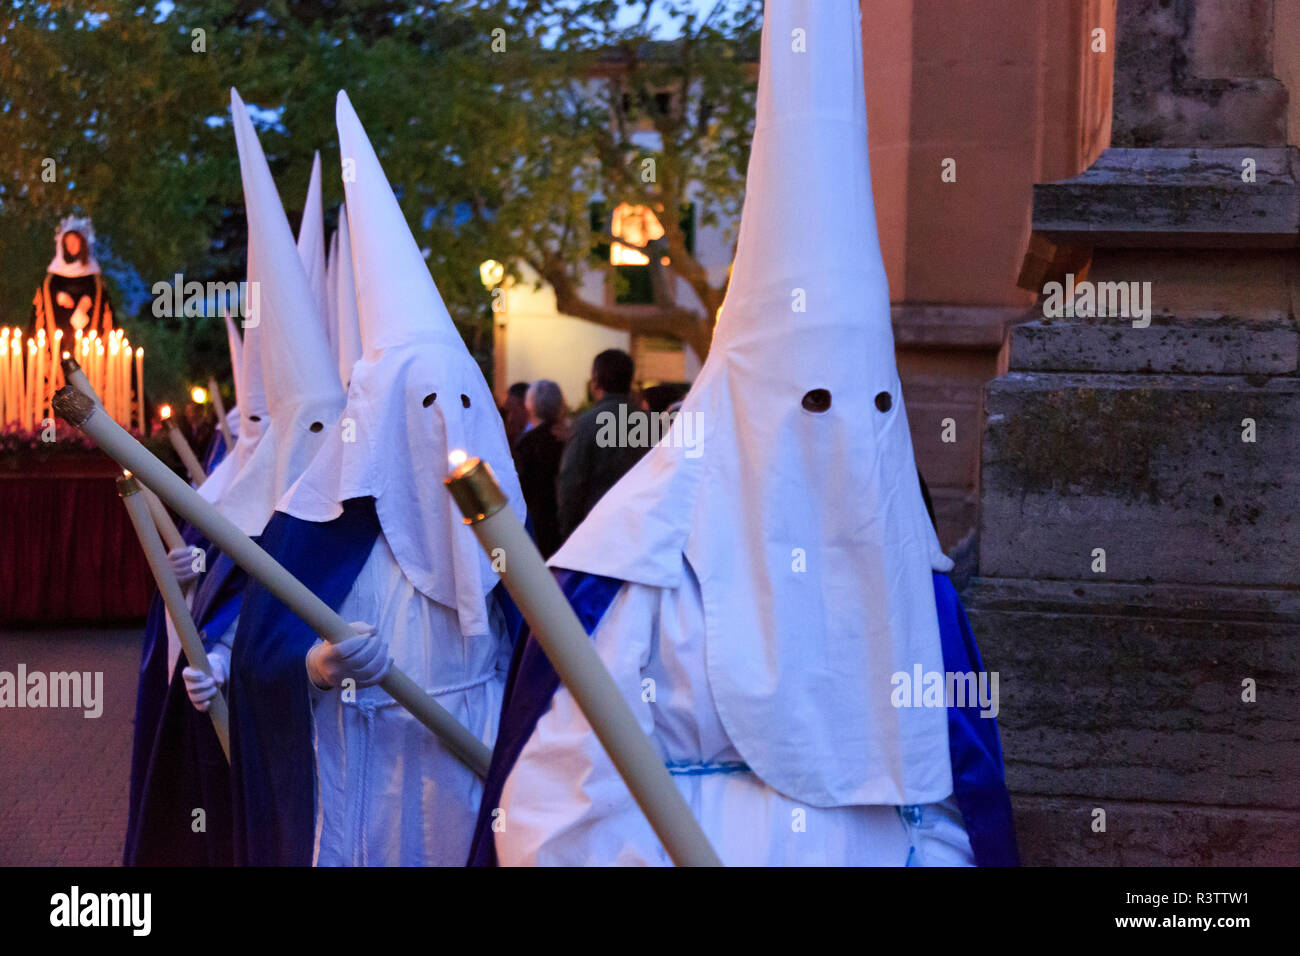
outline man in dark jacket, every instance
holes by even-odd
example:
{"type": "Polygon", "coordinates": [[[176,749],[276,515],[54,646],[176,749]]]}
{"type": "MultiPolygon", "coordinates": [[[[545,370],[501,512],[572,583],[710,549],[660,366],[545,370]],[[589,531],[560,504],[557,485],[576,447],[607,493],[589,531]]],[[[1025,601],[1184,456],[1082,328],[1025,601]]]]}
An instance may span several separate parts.
{"type": "Polygon", "coordinates": [[[598,501],[649,449],[644,442],[633,444],[623,440],[624,436],[612,442],[606,439],[613,430],[607,426],[610,421],[628,421],[629,417],[644,414],[628,403],[634,374],[634,360],[625,352],[611,348],[598,354],[593,361],[590,389],[596,403],[578,418],[561,460],[557,481],[558,524],[562,538],[566,538],[582,521],[598,501]]]}

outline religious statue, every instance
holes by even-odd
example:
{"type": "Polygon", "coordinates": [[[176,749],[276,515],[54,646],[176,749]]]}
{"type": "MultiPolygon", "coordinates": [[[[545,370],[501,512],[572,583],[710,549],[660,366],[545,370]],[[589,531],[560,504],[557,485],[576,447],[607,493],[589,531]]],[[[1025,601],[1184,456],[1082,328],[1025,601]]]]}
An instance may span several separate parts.
{"type": "Polygon", "coordinates": [[[55,329],[63,329],[63,341],[71,343],[79,329],[86,335],[96,330],[102,338],[113,329],[113,315],[110,301],[94,252],[94,232],[90,218],[67,217],[60,223],[55,237],[56,250],[44,280],[36,292],[33,301],[32,335],[43,329],[48,340],[53,341],[55,329]]]}

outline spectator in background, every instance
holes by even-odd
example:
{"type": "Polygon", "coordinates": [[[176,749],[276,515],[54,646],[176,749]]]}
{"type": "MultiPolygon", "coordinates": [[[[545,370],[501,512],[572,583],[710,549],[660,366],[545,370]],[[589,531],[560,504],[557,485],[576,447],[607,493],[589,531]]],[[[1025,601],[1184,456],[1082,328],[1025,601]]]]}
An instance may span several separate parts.
{"type": "Polygon", "coordinates": [[[564,397],[558,384],[549,380],[538,380],[527,389],[525,404],[529,418],[529,427],[515,445],[513,451],[516,468],[538,549],[547,558],[557,550],[562,540],[558,524],[556,482],[564,446],[569,434],[569,424],[564,397]]]}
{"type": "Polygon", "coordinates": [[[510,386],[505,402],[501,410],[507,439],[512,448],[521,435],[527,430],[528,422],[528,416],[524,403],[529,386],[528,382],[518,382],[510,386]]]}
{"type": "Polygon", "coordinates": [[[602,448],[596,440],[602,423],[610,413],[618,420],[624,420],[631,413],[644,414],[637,407],[628,405],[634,373],[634,364],[631,356],[621,350],[611,349],[600,353],[594,358],[589,386],[594,403],[575,423],[572,436],[564,450],[557,480],[557,507],[561,542],[577,527],[600,498],[648,451],[648,447],[634,447],[621,440],[602,448]]]}

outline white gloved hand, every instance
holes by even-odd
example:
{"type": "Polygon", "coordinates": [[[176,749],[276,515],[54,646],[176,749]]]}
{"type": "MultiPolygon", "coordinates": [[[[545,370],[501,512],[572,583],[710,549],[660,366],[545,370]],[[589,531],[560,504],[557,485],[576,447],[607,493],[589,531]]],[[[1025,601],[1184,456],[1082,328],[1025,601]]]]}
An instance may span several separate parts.
{"type": "Polygon", "coordinates": [[[179,584],[183,588],[194,581],[199,577],[199,573],[193,569],[194,558],[191,547],[187,545],[170,550],[167,554],[173,572],[179,584]]]}
{"type": "Polygon", "coordinates": [[[226,656],[215,651],[208,655],[208,663],[212,672],[211,676],[196,668],[188,666],[183,669],[182,675],[189,698],[197,710],[205,712],[210,708],[212,699],[217,695],[228,679],[228,665],[226,656]]]}
{"type": "Polygon", "coordinates": [[[310,679],[318,688],[327,690],[339,686],[345,679],[352,678],[358,687],[366,687],[380,683],[388,673],[392,664],[386,639],[379,635],[374,626],[363,622],[353,622],[349,625],[357,635],[335,644],[324,642],[314,646],[307,652],[306,665],[310,679]]]}

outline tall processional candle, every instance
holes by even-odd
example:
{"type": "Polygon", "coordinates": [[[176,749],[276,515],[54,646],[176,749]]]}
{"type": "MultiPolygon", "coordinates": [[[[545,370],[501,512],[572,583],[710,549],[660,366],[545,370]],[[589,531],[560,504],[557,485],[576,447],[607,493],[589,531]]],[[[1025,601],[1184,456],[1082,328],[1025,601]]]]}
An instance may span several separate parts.
{"type": "Polygon", "coordinates": [[[12,381],[11,385],[13,402],[11,414],[11,419],[21,428],[23,423],[23,409],[25,390],[23,374],[24,367],[23,363],[25,352],[22,339],[19,330],[15,329],[15,334],[11,338],[11,361],[12,381]]]}
{"type": "Polygon", "coordinates": [[[95,374],[92,381],[98,393],[103,396],[105,389],[106,348],[102,340],[96,337],[94,341],[95,365],[95,374]]]}
{"type": "Polygon", "coordinates": [[[206,478],[203,468],[185,437],[171,420],[171,406],[165,406],[160,410],[162,426],[172,446],[186,469],[195,488],[200,486],[206,478]]]}
{"type": "MultiPolygon", "coordinates": [[[[99,447],[189,522],[323,638],[333,644],[356,635],[347,622],[129,434],[104,414],[94,401],[73,387],[65,387],[54,398],[56,413],[95,440],[99,447]]],[[[446,747],[480,776],[485,776],[491,759],[490,750],[404,672],[394,665],[379,686],[418,720],[438,736],[446,747]]]]}
{"type": "Polygon", "coordinates": [[[67,382],[63,381],[60,359],[63,354],[63,340],[64,334],[62,329],[56,329],[51,354],[51,364],[52,376],[51,399],[55,392],[67,382]]]}
{"type": "Polygon", "coordinates": [[[9,360],[8,356],[9,342],[9,331],[6,327],[0,330],[0,429],[4,428],[8,422],[9,388],[9,360]]]}
{"type": "Polygon", "coordinates": [[[507,499],[487,462],[455,451],[451,463],[456,466],[444,483],[488,556],[501,556],[501,579],[551,663],[582,712],[670,857],[679,866],[721,866],[721,861],[673,781],[661,757],[639,725],[636,718],[595,649],[592,642],[507,499]]]}
{"type": "MultiPolygon", "coordinates": [[[[170,619],[176,631],[189,666],[196,668],[211,677],[212,673],[207,654],[180,586],[169,562],[166,550],[152,519],[139,482],[128,471],[117,482],[117,486],[141,545],[170,619]]],[[[222,749],[228,761],[230,757],[228,708],[224,698],[219,691],[210,701],[208,711],[222,749]]]]}
{"type": "Polygon", "coordinates": [[[34,384],[34,423],[38,427],[45,418],[45,412],[47,391],[45,369],[45,363],[47,350],[44,330],[40,330],[37,338],[36,359],[36,370],[34,384]]]}
{"type": "Polygon", "coordinates": [[[234,439],[229,427],[226,410],[215,377],[210,377],[208,383],[209,388],[217,418],[217,424],[223,438],[227,453],[234,450],[234,439]]]}
{"type": "Polygon", "coordinates": [[[34,338],[29,338],[27,342],[28,347],[27,351],[28,357],[26,379],[26,398],[24,406],[24,430],[31,432],[34,427],[34,416],[37,397],[37,389],[35,372],[36,358],[36,342],[34,338]]]}
{"type": "Polygon", "coordinates": [[[110,335],[107,339],[105,359],[104,382],[100,393],[103,398],[105,409],[114,420],[118,420],[116,376],[118,345],[115,335],[110,335]]]}
{"type": "Polygon", "coordinates": [[[132,414],[131,401],[132,349],[129,340],[123,337],[120,354],[119,383],[119,396],[120,422],[124,427],[129,428],[132,414]]]}
{"type": "Polygon", "coordinates": [[[137,347],[135,351],[136,383],[137,428],[142,435],[148,435],[148,424],[145,412],[145,396],[143,372],[143,359],[144,351],[142,347],[137,347]]]}
{"type": "Polygon", "coordinates": [[[22,378],[22,339],[16,328],[10,340],[10,400],[9,421],[21,428],[22,422],[22,397],[23,393],[22,378]]]}

